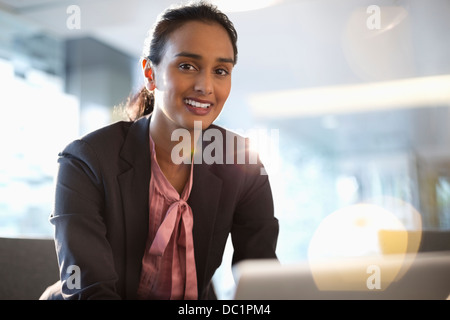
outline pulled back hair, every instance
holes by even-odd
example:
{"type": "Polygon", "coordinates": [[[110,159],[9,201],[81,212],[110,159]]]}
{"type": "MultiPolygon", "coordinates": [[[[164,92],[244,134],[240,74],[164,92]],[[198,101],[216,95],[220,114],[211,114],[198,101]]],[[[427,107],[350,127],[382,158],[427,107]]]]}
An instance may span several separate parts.
{"type": "MultiPolygon", "coordinates": [[[[175,7],[171,7],[165,11],[160,15],[152,29],[150,29],[144,43],[142,55],[141,59],[148,59],[155,66],[159,65],[164,56],[166,43],[172,33],[186,23],[192,21],[199,21],[207,23],[217,23],[224,27],[228,34],[233,48],[234,56],[234,63],[237,63],[237,33],[233,24],[228,17],[213,5],[202,1],[175,7]]],[[[145,115],[149,114],[153,111],[154,103],[153,93],[144,86],[138,92],[128,98],[125,111],[129,119],[133,121],[145,115]]]]}

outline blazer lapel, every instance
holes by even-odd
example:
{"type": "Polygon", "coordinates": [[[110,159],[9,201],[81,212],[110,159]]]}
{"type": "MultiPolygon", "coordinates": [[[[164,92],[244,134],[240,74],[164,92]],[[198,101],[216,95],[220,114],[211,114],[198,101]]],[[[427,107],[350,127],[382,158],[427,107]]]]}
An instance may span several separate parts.
{"type": "Polygon", "coordinates": [[[125,141],[120,155],[124,161],[127,168],[123,173],[118,176],[118,181],[122,199],[124,220],[126,236],[125,235],[126,269],[126,295],[127,299],[135,299],[140,278],[140,274],[142,259],[148,235],[149,212],[148,211],[150,171],[149,123],[149,117],[136,121],[130,128],[125,141]]]}
{"type": "Polygon", "coordinates": [[[222,187],[222,180],[215,175],[209,170],[209,166],[205,164],[194,164],[193,185],[188,202],[192,209],[194,217],[193,235],[195,256],[198,279],[198,287],[202,288],[206,285],[205,281],[208,265],[208,259],[210,251],[217,211],[219,203],[222,187]]]}

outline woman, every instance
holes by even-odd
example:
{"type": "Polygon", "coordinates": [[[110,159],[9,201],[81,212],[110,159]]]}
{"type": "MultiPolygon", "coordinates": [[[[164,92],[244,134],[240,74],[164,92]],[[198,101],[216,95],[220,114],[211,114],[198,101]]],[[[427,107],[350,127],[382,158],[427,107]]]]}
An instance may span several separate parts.
{"type": "Polygon", "coordinates": [[[274,217],[272,196],[267,176],[261,175],[262,163],[252,164],[220,161],[209,163],[192,161],[212,143],[198,135],[212,129],[226,137],[222,150],[215,149],[216,154],[234,152],[231,158],[237,159],[243,151],[249,157],[246,140],[212,124],[220,113],[231,89],[231,74],[237,58],[236,32],[232,24],[225,15],[209,4],[200,3],[169,9],[160,17],[145,44],[142,66],[146,86],[129,105],[129,115],[136,119],[116,123],[96,131],[68,145],[60,155],[54,210],[50,218],[55,227],[55,239],[60,267],[61,280],[45,292],[42,299],[200,299],[215,298],[211,283],[212,276],[220,265],[227,238],[230,233],[234,248],[233,263],[246,259],[265,258],[276,258],[275,249],[278,232],[278,220],[274,217]],[[182,154],[182,162],[174,161],[174,150],[180,142],[171,136],[177,131],[189,132],[191,151],[182,154]],[[234,143],[231,150],[226,144],[234,143]]]}

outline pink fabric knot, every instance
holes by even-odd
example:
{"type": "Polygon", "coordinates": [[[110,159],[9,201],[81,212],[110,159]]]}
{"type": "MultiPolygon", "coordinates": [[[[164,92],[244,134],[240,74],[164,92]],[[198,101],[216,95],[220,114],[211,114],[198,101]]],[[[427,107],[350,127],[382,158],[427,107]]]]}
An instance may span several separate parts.
{"type": "Polygon", "coordinates": [[[166,248],[175,229],[176,223],[181,214],[182,219],[181,219],[186,233],[188,234],[192,229],[193,221],[192,215],[192,211],[189,205],[183,199],[179,199],[171,204],[168,209],[164,219],[157,232],[152,244],[150,248],[150,254],[158,256],[162,256],[166,248]],[[190,226],[190,230],[187,230],[190,226]]]}
{"type": "MultiPolygon", "coordinates": [[[[195,300],[198,298],[197,281],[192,231],[193,227],[193,215],[192,210],[185,200],[179,199],[171,204],[168,209],[165,217],[157,232],[155,237],[149,250],[149,254],[162,257],[166,249],[172,236],[175,236],[179,233],[175,231],[178,230],[177,226],[180,226],[179,238],[174,240],[174,245],[179,245],[179,251],[183,246],[186,264],[181,269],[183,270],[173,270],[173,277],[177,277],[177,271],[185,272],[185,280],[184,293],[181,294],[185,300],[195,300]]],[[[175,286],[173,280],[172,285],[172,296],[180,289],[175,286]]]]}

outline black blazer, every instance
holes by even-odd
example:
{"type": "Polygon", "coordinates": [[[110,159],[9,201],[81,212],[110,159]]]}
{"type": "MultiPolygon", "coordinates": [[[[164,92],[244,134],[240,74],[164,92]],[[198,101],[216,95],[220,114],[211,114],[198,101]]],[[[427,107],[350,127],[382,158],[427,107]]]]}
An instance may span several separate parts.
{"type": "MultiPolygon", "coordinates": [[[[96,131],[68,145],[59,156],[54,209],[49,219],[55,227],[55,241],[60,269],[61,280],[53,286],[44,298],[87,299],[135,299],[141,272],[141,265],[148,235],[149,215],[150,150],[149,143],[149,116],[134,122],[118,122],[96,131]],[[71,277],[72,265],[79,267],[81,277],[80,288],[76,288],[75,278],[71,277]]],[[[226,242],[230,232],[234,248],[233,263],[246,259],[259,258],[276,258],[275,250],[278,233],[278,221],[274,216],[273,201],[268,176],[259,174],[262,166],[258,159],[258,164],[194,164],[193,185],[188,202],[192,209],[194,217],[193,235],[199,298],[204,299],[213,297],[210,287],[212,276],[221,263],[226,242]]],[[[211,125],[225,136],[231,132],[217,126],[211,125]]],[[[234,134],[238,144],[243,138],[234,134]]],[[[236,152],[248,152],[247,148],[236,152]]]]}

